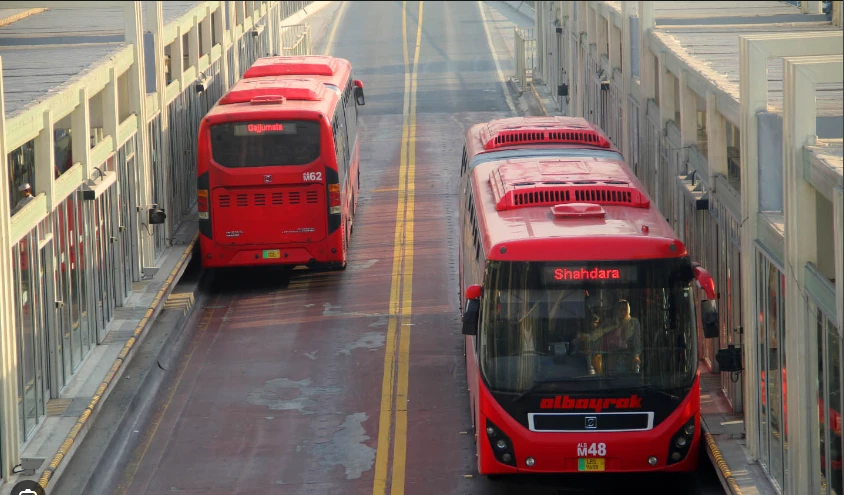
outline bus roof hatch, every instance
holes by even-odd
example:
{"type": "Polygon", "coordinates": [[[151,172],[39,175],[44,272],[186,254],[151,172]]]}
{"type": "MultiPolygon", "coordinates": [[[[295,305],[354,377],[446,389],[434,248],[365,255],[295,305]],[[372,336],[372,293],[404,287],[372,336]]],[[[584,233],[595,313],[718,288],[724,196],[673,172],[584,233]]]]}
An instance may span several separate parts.
{"type": "Polygon", "coordinates": [[[650,208],[649,198],[628,181],[620,180],[619,174],[601,173],[589,173],[590,168],[580,160],[554,162],[550,164],[537,163],[535,167],[525,163],[503,163],[490,173],[489,179],[498,211],[537,206],[555,206],[571,203],[588,203],[598,205],[623,206],[642,208],[650,208]]]}
{"type": "Polygon", "coordinates": [[[303,75],[326,76],[333,76],[337,69],[337,59],[331,56],[313,55],[307,56],[276,56],[259,58],[245,73],[243,77],[249,79],[259,77],[287,75],[303,75]]]}
{"type": "Polygon", "coordinates": [[[275,100],[279,103],[289,100],[319,101],[323,98],[326,90],[325,86],[321,82],[311,79],[292,79],[281,77],[266,77],[253,79],[241,79],[220,101],[220,105],[225,105],[238,103],[257,102],[268,103],[275,100]]]}
{"type": "Polygon", "coordinates": [[[604,148],[611,148],[610,143],[599,129],[581,117],[570,117],[554,116],[552,117],[520,117],[500,119],[490,121],[485,128],[481,130],[481,138],[485,149],[489,150],[510,145],[554,143],[582,145],[604,148]]]}

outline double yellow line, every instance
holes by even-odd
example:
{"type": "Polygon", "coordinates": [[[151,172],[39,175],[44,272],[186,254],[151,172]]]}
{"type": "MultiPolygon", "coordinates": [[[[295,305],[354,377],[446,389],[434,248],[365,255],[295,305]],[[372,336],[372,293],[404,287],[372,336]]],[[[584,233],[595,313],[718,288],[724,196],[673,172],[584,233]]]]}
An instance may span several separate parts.
{"type": "Polygon", "coordinates": [[[387,480],[390,473],[389,494],[394,495],[403,495],[405,483],[407,440],[407,412],[410,336],[412,305],[415,179],[416,127],[416,94],[419,58],[422,38],[423,1],[419,1],[418,22],[413,66],[409,65],[409,56],[407,44],[407,1],[402,1],[402,34],[405,77],[403,120],[398,188],[398,194],[388,326],[384,364],[373,495],[384,495],[388,493],[387,480]],[[389,457],[392,437],[392,464],[389,457]]]}

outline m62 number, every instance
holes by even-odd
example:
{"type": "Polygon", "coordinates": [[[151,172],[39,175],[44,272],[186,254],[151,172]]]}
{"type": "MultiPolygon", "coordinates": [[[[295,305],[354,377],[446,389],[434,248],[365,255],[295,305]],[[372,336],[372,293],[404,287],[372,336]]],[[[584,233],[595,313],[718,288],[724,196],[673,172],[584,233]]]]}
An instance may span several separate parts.
{"type": "Polygon", "coordinates": [[[303,173],[303,181],[322,181],[322,173],[320,172],[307,172],[303,173]]]}

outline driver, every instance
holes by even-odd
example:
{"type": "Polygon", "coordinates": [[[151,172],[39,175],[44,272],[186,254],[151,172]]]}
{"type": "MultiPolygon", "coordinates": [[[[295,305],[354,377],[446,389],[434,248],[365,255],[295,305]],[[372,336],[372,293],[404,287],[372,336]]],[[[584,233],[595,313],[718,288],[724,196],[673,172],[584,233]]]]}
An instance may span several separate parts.
{"type": "Polygon", "coordinates": [[[640,323],[637,319],[630,316],[630,306],[627,300],[621,299],[616,303],[614,319],[610,323],[585,334],[581,334],[579,338],[586,343],[591,352],[586,355],[590,363],[600,375],[603,371],[603,353],[599,353],[589,359],[591,353],[599,350],[613,354],[614,370],[620,372],[638,372],[640,368],[640,355],[642,350],[641,331],[640,323]]]}

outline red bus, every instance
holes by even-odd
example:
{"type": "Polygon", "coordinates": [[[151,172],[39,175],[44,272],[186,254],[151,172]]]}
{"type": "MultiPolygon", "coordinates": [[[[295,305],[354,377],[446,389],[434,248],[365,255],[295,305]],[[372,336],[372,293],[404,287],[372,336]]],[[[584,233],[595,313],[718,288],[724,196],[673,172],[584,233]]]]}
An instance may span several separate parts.
{"type": "MultiPolygon", "coordinates": [[[[341,91],[310,75],[254,75],[242,79],[210,110],[200,125],[198,160],[198,203],[201,253],[203,268],[264,265],[300,265],[344,270],[359,186],[357,106],[364,104],[362,84],[346,84],[341,91]]],[[[351,78],[351,66],[338,58],[335,67],[340,80],[351,78]]]]}
{"type": "MultiPolygon", "coordinates": [[[[308,55],[306,56],[276,56],[259,58],[244,74],[244,78],[275,76],[287,76],[293,78],[304,76],[321,81],[329,88],[342,96],[347,120],[353,119],[355,125],[357,121],[357,106],[366,105],[362,81],[355,79],[351,63],[345,59],[324,55],[308,55]]],[[[350,218],[354,217],[360,185],[359,146],[358,133],[354,124],[354,136],[348,139],[351,155],[348,178],[348,182],[341,187],[341,196],[349,203],[344,205],[344,209],[352,211],[350,218]]],[[[349,225],[350,235],[354,225],[349,225]]]]}
{"type": "Polygon", "coordinates": [[[460,187],[460,295],[468,386],[480,475],[492,476],[522,473],[611,472],[694,472],[697,468],[700,433],[700,384],[696,345],[700,311],[706,337],[718,335],[715,285],[707,272],[689,259],[687,251],[620,155],[598,129],[580,117],[524,118],[501,119],[474,125],[466,132],[460,187]],[[697,298],[697,290],[705,292],[705,301],[697,298]]]}

